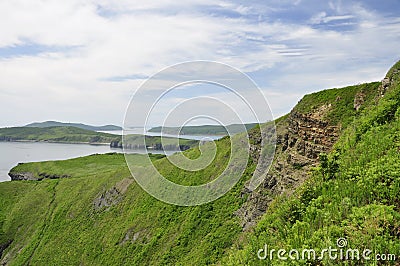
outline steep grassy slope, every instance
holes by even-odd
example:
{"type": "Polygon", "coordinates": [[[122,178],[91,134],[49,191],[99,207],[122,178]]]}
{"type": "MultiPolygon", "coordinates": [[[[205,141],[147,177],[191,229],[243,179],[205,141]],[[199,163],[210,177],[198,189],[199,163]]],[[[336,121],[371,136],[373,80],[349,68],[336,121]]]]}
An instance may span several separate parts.
{"type": "Polygon", "coordinates": [[[295,107],[293,111],[305,114],[308,113],[312,113],[315,115],[319,115],[321,120],[327,121],[331,125],[337,125],[339,124],[344,128],[356,118],[359,116],[359,112],[354,107],[355,101],[359,100],[360,106],[361,109],[372,104],[373,101],[377,94],[380,82],[375,82],[373,83],[369,83],[337,89],[330,89],[306,95],[302,99],[295,107]]]}
{"type": "MultiPolygon", "coordinates": [[[[225,248],[229,247],[242,228],[234,221],[233,211],[238,208],[242,200],[236,196],[238,191],[234,190],[220,200],[212,204],[188,208],[169,205],[152,198],[134,183],[128,186],[132,181],[122,155],[97,155],[68,161],[25,164],[19,166],[19,171],[30,171],[36,174],[45,171],[52,174],[70,174],[71,178],[33,182],[10,182],[1,184],[1,203],[8,207],[1,210],[2,217],[6,217],[3,226],[5,233],[4,240],[14,240],[2,260],[14,266],[29,263],[33,265],[75,265],[79,264],[104,265],[149,265],[181,263],[186,264],[196,263],[203,264],[214,262],[221,256],[225,248]],[[20,186],[24,189],[20,193],[16,193],[20,186]]],[[[214,164],[209,171],[215,173],[218,166],[214,164]]],[[[141,155],[136,155],[137,164],[141,163],[141,155]]]]}
{"type": "MultiPolygon", "coordinates": [[[[366,265],[395,264],[393,255],[397,256],[398,263],[400,252],[400,133],[400,63],[397,63],[388,74],[372,104],[365,108],[343,133],[330,155],[320,154],[321,164],[313,170],[311,178],[291,196],[282,196],[276,199],[253,231],[247,234],[246,240],[237,244],[227,257],[222,260],[223,264],[235,265],[242,264],[259,265],[316,264],[312,259],[294,260],[279,260],[275,252],[271,261],[268,251],[266,261],[258,260],[257,252],[267,245],[270,251],[280,249],[291,250],[316,249],[318,258],[324,248],[338,248],[336,241],[339,238],[346,238],[348,245],[342,250],[355,249],[360,250],[360,261],[346,262],[366,265]],[[363,260],[361,254],[365,248],[372,250],[371,260],[363,260]],[[386,254],[386,261],[375,261],[375,254],[386,254]]],[[[325,253],[324,259],[318,261],[324,265],[347,264],[339,259],[331,260],[325,253]]]]}
{"type": "Polygon", "coordinates": [[[310,173],[319,162],[318,158],[320,153],[329,153],[338,138],[344,131],[351,121],[359,119],[363,110],[375,103],[375,98],[379,93],[379,82],[336,89],[325,90],[305,96],[288,115],[276,120],[277,144],[274,160],[261,188],[250,193],[246,188],[241,193],[249,194],[245,204],[239,209],[237,213],[241,219],[241,223],[245,229],[253,227],[269,207],[274,198],[283,194],[290,194],[309,177],[310,173]]]}
{"type": "MultiPolygon", "coordinates": [[[[0,222],[2,226],[0,245],[6,246],[0,262],[15,265],[199,265],[213,264],[254,265],[269,263],[257,259],[257,251],[266,244],[273,248],[311,247],[319,249],[335,245],[336,238],[345,236],[352,247],[366,247],[389,253],[399,249],[399,146],[400,94],[398,84],[400,63],[389,72],[390,86],[374,83],[326,91],[306,96],[290,114],[276,121],[278,140],[276,157],[270,172],[258,190],[251,192],[244,189],[255,168],[256,154],[250,157],[244,176],[230,192],[214,202],[196,207],[178,207],[158,201],[142,190],[131,178],[122,154],[97,155],[65,161],[23,164],[12,170],[16,172],[30,172],[37,176],[43,173],[57,176],[68,174],[69,178],[28,182],[24,181],[0,183],[0,222]],[[322,161],[318,165],[318,155],[322,161]],[[360,104],[358,111],[353,109],[360,104]]],[[[224,138],[216,142],[218,149],[217,156],[210,166],[198,173],[175,169],[166,158],[153,157],[154,165],[171,180],[185,185],[202,184],[216,177],[227,164],[229,157],[230,138],[224,138]]],[[[250,131],[252,150],[256,150],[260,140],[256,128],[250,131]]],[[[200,155],[199,150],[195,148],[184,153],[192,159],[200,155]]],[[[132,155],[137,165],[143,164],[143,155],[132,155]]],[[[337,265],[340,261],[323,261],[324,264],[337,265]]],[[[305,261],[292,263],[304,265],[305,261]]],[[[280,264],[279,260],[270,265],[280,264]]],[[[309,264],[319,264],[315,260],[309,264]]]]}

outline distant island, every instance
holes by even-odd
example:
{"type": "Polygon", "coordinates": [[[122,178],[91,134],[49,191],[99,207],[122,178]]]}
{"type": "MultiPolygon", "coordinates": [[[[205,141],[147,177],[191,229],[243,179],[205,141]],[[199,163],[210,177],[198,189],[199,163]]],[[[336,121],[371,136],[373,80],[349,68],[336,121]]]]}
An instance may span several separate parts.
{"type": "Polygon", "coordinates": [[[38,142],[68,143],[85,144],[105,144],[109,145],[113,141],[118,140],[122,137],[116,135],[105,133],[97,132],[93,131],[70,126],[55,126],[51,127],[22,127],[0,128],[0,141],[14,141],[21,142],[25,141],[38,142]]]}
{"type": "Polygon", "coordinates": [[[134,150],[137,149],[145,149],[145,148],[153,150],[173,150],[171,151],[179,150],[183,151],[198,146],[199,142],[198,140],[194,140],[181,138],[169,137],[152,136],[133,134],[124,136],[124,143],[121,139],[117,141],[112,141],[110,145],[113,148],[122,148],[134,150]]]}
{"type": "MultiPolygon", "coordinates": [[[[152,183],[156,191],[189,200],[199,194],[196,186],[224,185],[223,173],[229,177],[240,169],[231,141],[249,143],[247,163],[235,185],[222,197],[199,206],[175,206],[150,195],[137,180],[128,167],[126,157],[117,153],[101,154],[60,161],[51,161],[19,164],[10,171],[11,182],[0,182],[0,265],[288,265],[399,265],[400,231],[400,61],[389,72],[383,81],[327,90],[305,95],[289,113],[275,120],[276,144],[264,145],[261,127],[268,129],[267,124],[251,129],[248,135],[240,134],[234,138],[225,137],[215,141],[216,152],[212,162],[203,169],[191,171],[173,163],[181,160],[179,153],[166,158],[162,155],[129,154],[129,159],[137,168],[137,173],[148,177],[156,170],[168,182],[193,188],[189,193],[169,192],[164,182],[152,183]],[[252,177],[257,170],[264,176],[260,186],[254,190],[248,189],[252,177]],[[263,153],[263,146],[274,153],[271,165],[266,170],[258,163],[267,157],[270,151],[263,153]],[[391,260],[375,261],[375,254],[396,254],[391,260]],[[337,247],[333,253],[336,258],[322,257],[327,247],[337,247]],[[362,260],[359,252],[366,254],[362,260]]],[[[211,145],[204,145],[202,152],[199,147],[185,151],[182,159],[196,159],[210,151],[211,145]]],[[[149,183],[156,179],[148,178],[149,183]]]]}
{"type": "Polygon", "coordinates": [[[150,129],[149,132],[157,133],[161,133],[175,135],[229,135],[228,130],[231,134],[235,134],[243,132],[243,125],[246,130],[248,130],[259,124],[257,123],[250,123],[248,124],[232,124],[227,126],[215,125],[188,126],[178,127],[155,127],[150,129]]]}
{"type": "Polygon", "coordinates": [[[122,127],[114,125],[95,126],[83,124],[81,123],[68,123],[53,121],[47,121],[43,122],[37,122],[29,124],[23,127],[49,128],[47,127],[74,127],[86,130],[97,131],[113,131],[122,130],[122,127]]]}
{"type": "Polygon", "coordinates": [[[125,136],[125,143],[122,143],[122,136],[88,130],[70,126],[54,126],[52,127],[20,127],[0,128],[0,141],[13,142],[37,142],[56,143],[79,144],[106,145],[110,145],[111,148],[139,149],[166,150],[185,150],[197,146],[199,142],[198,140],[179,139],[171,137],[164,137],[162,142],[161,137],[155,136],[147,136],[134,134],[125,136]]]}

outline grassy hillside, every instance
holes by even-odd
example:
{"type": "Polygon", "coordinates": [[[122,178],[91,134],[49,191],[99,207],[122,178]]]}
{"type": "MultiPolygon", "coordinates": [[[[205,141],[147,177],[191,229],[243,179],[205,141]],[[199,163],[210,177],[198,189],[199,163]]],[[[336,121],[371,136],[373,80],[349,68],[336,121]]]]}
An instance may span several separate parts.
{"type": "Polygon", "coordinates": [[[66,123],[54,121],[47,121],[43,122],[37,122],[26,125],[25,127],[36,127],[40,128],[55,127],[75,127],[87,130],[96,131],[105,131],[122,130],[122,127],[117,126],[113,125],[95,126],[88,125],[80,123],[66,123]]]}
{"type": "MultiPolygon", "coordinates": [[[[235,265],[287,265],[288,261],[278,260],[276,252],[272,261],[268,258],[264,261],[257,259],[257,252],[267,245],[270,249],[300,250],[314,248],[319,256],[322,250],[329,247],[338,248],[336,241],[339,237],[346,238],[348,244],[344,249],[373,250],[372,257],[376,254],[384,254],[389,261],[363,260],[356,262],[366,265],[397,264],[389,254],[395,254],[399,264],[400,236],[400,105],[400,63],[397,63],[388,74],[391,84],[383,98],[378,93],[373,103],[363,110],[357,118],[344,131],[334,149],[329,155],[320,154],[321,164],[313,170],[308,181],[291,196],[278,197],[253,231],[246,234],[245,240],[239,241],[224,259],[222,264],[235,265]]],[[[326,255],[321,265],[331,265],[346,264],[338,260],[329,260],[326,255]]],[[[313,260],[304,259],[296,263],[314,265],[313,260]]],[[[328,91],[320,93],[319,98],[326,99],[328,91]]],[[[335,114],[334,119],[347,112],[335,114]]],[[[341,121],[351,121],[350,116],[341,121]]],[[[312,102],[309,95],[305,100],[312,102]]]]}
{"type": "MultiPolygon", "coordinates": [[[[235,222],[233,212],[242,202],[237,188],[220,200],[211,204],[194,207],[179,207],[160,202],[143,191],[131,178],[122,155],[112,154],[108,155],[98,155],[66,161],[22,164],[13,171],[31,172],[37,174],[44,173],[52,175],[69,174],[70,178],[37,182],[9,182],[0,184],[0,202],[8,207],[1,210],[1,217],[6,217],[3,224],[4,233],[3,243],[13,240],[2,262],[12,260],[11,266],[29,263],[33,265],[75,265],[79,264],[102,265],[169,265],[179,263],[187,265],[194,263],[202,265],[215,262],[241,231],[239,224],[235,222]],[[104,198],[107,204],[97,204],[104,198]]],[[[225,154],[219,154],[217,163],[187,183],[203,182],[218,171],[225,159],[225,154]]],[[[163,159],[155,156],[155,164],[167,173],[172,166],[163,159]]],[[[132,155],[140,166],[143,155],[132,155]]],[[[173,172],[169,175],[170,179],[179,177],[173,172]]],[[[182,171],[182,177],[191,175],[182,171]]],[[[222,142],[218,145],[227,145],[222,142]]]]}
{"type": "MultiPolygon", "coordinates": [[[[186,135],[228,135],[228,131],[234,134],[242,132],[243,125],[232,124],[227,126],[226,129],[224,126],[214,125],[190,126],[185,126],[181,128],[177,127],[155,127],[149,130],[149,132],[163,132],[164,134],[168,134],[179,135],[177,134],[186,135]]],[[[254,123],[250,124],[245,124],[244,127],[248,130],[256,126],[258,123],[254,123]]]]}
{"type": "Polygon", "coordinates": [[[374,82],[372,83],[368,83],[341,88],[330,89],[310,94],[304,96],[294,108],[294,111],[302,113],[310,113],[319,114],[321,119],[327,121],[332,125],[339,125],[344,128],[356,118],[360,113],[354,109],[354,100],[357,94],[363,96],[363,104],[361,108],[371,105],[377,95],[378,88],[381,83],[379,82],[374,82]]]}
{"type": "MultiPolygon", "coordinates": [[[[216,201],[196,207],[179,207],[158,201],[142,190],[131,177],[122,154],[97,155],[64,161],[22,164],[13,169],[14,172],[29,172],[36,175],[70,176],[68,178],[38,181],[24,181],[0,183],[0,245],[5,248],[0,262],[12,265],[225,265],[336,265],[379,264],[371,261],[344,262],[339,260],[261,261],[257,258],[257,252],[266,245],[274,249],[313,248],[319,251],[330,246],[336,247],[336,238],[345,237],[350,248],[369,249],[381,253],[398,253],[400,249],[400,135],[400,73],[400,62],[389,73],[390,87],[384,87],[378,83],[366,84],[314,93],[305,97],[290,114],[276,121],[278,135],[283,135],[295,125],[295,119],[302,113],[304,121],[324,121],[338,129],[339,139],[329,154],[319,153],[320,164],[314,163],[308,168],[301,165],[291,166],[292,176],[304,175],[305,183],[296,185],[280,194],[272,194],[272,184],[264,183],[254,195],[242,189],[255,170],[257,157],[251,156],[244,175],[233,189],[216,201]],[[265,213],[254,227],[244,232],[237,212],[251,198],[261,202],[261,195],[269,195],[271,200],[265,213]],[[354,111],[355,101],[362,97],[362,105],[358,111],[354,111]],[[385,97],[379,96],[384,88],[385,97]]],[[[226,137],[216,142],[218,150],[215,160],[207,168],[197,172],[179,170],[170,163],[166,157],[152,156],[155,167],[172,181],[185,185],[199,185],[214,179],[224,168],[228,162],[230,153],[230,138],[226,137]]],[[[277,146],[276,162],[289,157],[283,136],[277,146]]],[[[130,155],[137,167],[144,167],[144,155],[130,155]]],[[[256,127],[250,131],[252,146],[256,147],[259,138],[256,127]]],[[[183,153],[190,158],[197,158],[200,154],[199,148],[194,148],[183,153]]],[[[272,169],[286,173],[286,167],[272,169]]],[[[313,142],[312,136],[301,136],[313,142]]]]}
{"type": "Polygon", "coordinates": [[[109,144],[110,142],[120,138],[120,137],[115,135],[91,131],[74,127],[47,127],[43,128],[25,127],[15,127],[11,128],[0,128],[0,141],[32,141],[55,142],[78,143],[105,143],[109,144]]]}

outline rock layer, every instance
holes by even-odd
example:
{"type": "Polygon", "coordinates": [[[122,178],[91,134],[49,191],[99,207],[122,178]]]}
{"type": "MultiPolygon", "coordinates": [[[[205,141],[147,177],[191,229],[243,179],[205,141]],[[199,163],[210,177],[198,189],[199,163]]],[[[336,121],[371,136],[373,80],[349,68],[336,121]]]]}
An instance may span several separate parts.
{"type": "MultiPolygon", "coordinates": [[[[329,125],[328,121],[324,121],[318,113],[303,114],[292,110],[287,119],[277,123],[276,128],[277,135],[276,152],[275,158],[267,175],[261,186],[255,192],[245,188],[242,192],[242,196],[248,196],[246,201],[236,213],[240,217],[244,231],[255,224],[259,217],[265,213],[271,201],[278,195],[285,193],[289,194],[297,187],[303,183],[311,169],[317,165],[319,154],[323,152],[329,152],[338,138],[340,127],[329,125]]],[[[252,141],[255,145],[259,145],[257,135],[255,134],[249,136],[256,139],[252,141]]],[[[251,146],[251,150],[256,149],[251,146]]],[[[324,107],[325,109],[330,107],[324,107]]]]}

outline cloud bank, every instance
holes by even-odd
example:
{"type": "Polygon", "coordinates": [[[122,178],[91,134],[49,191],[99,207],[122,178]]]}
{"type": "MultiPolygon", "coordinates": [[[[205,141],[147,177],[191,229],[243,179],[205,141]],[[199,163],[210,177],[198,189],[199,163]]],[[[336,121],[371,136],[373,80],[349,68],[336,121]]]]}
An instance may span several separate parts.
{"type": "Polygon", "coordinates": [[[170,65],[191,60],[211,60],[228,64],[243,71],[254,79],[267,97],[276,118],[288,112],[304,94],[323,89],[382,79],[388,68],[399,58],[400,24],[400,4],[396,1],[379,2],[331,1],[201,1],[191,0],[180,3],[168,0],[152,1],[71,0],[67,1],[5,0],[0,2],[0,110],[2,114],[1,127],[21,125],[34,121],[55,120],[96,124],[121,124],[126,107],[133,93],[147,77],[170,65]]]}

